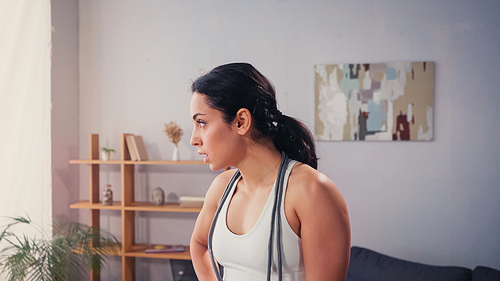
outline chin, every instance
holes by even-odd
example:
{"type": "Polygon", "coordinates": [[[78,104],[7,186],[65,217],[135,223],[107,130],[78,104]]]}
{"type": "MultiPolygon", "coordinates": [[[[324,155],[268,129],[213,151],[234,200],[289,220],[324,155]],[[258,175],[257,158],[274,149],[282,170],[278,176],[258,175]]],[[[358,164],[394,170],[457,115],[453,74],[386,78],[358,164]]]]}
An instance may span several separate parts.
{"type": "Polygon", "coordinates": [[[209,166],[211,170],[215,172],[216,171],[221,170],[219,169],[223,169],[223,168],[215,166],[214,164],[210,164],[209,166]]]}
{"type": "Polygon", "coordinates": [[[219,165],[218,165],[214,163],[208,163],[211,170],[213,171],[217,171],[222,169],[226,169],[227,166],[221,165],[223,166],[219,165]]]}

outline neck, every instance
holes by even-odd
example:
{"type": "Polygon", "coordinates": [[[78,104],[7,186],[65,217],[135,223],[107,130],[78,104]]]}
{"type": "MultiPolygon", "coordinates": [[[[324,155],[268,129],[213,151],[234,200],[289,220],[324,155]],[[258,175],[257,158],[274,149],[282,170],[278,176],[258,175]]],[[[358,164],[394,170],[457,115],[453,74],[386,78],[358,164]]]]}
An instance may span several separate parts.
{"type": "Polygon", "coordinates": [[[235,167],[240,170],[245,188],[249,191],[254,190],[272,185],[276,179],[276,176],[278,172],[282,157],[281,152],[277,150],[273,143],[267,144],[255,144],[248,147],[240,161],[235,167]]]}

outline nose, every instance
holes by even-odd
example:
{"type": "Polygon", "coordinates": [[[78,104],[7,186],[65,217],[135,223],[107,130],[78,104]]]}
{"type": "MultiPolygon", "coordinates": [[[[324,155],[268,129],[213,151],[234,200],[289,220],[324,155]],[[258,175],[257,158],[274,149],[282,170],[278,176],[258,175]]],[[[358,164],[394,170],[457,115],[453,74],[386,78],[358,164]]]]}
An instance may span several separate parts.
{"type": "Polygon", "coordinates": [[[197,135],[196,128],[193,128],[192,135],[191,134],[190,144],[193,146],[200,146],[201,144],[201,138],[197,135]]]}

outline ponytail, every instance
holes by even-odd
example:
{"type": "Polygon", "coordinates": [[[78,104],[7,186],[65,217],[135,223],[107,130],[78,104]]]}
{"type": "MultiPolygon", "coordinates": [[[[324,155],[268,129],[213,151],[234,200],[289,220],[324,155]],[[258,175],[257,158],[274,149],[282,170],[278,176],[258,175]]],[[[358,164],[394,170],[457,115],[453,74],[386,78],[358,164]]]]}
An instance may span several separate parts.
{"type": "Polygon", "coordinates": [[[285,152],[291,158],[306,164],[317,170],[317,163],[318,159],[316,155],[314,139],[309,129],[302,123],[296,119],[285,115],[282,115],[279,119],[278,131],[273,140],[274,144],[278,150],[285,152]]]}

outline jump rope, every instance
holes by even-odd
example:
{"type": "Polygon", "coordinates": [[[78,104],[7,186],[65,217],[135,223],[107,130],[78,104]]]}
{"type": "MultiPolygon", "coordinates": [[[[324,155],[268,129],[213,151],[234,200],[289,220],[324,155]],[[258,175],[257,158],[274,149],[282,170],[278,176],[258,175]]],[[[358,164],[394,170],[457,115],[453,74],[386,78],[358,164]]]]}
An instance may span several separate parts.
{"type": "MultiPolygon", "coordinates": [[[[268,248],[267,279],[267,281],[271,281],[271,271],[273,256],[273,251],[275,244],[277,249],[278,271],[278,280],[282,281],[282,223],[280,214],[282,199],[283,181],[284,183],[285,172],[291,159],[282,151],[282,160],[278,172],[275,191],[274,202],[272,211],[271,228],[269,237],[268,248]],[[274,235],[275,231],[276,227],[276,236],[274,235]]],[[[222,277],[213,255],[213,250],[212,246],[213,234],[215,226],[223,205],[227,198],[233,186],[240,175],[240,171],[238,169],[229,182],[222,196],[211,224],[208,237],[208,251],[217,280],[222,281],[222,277]]]]}

